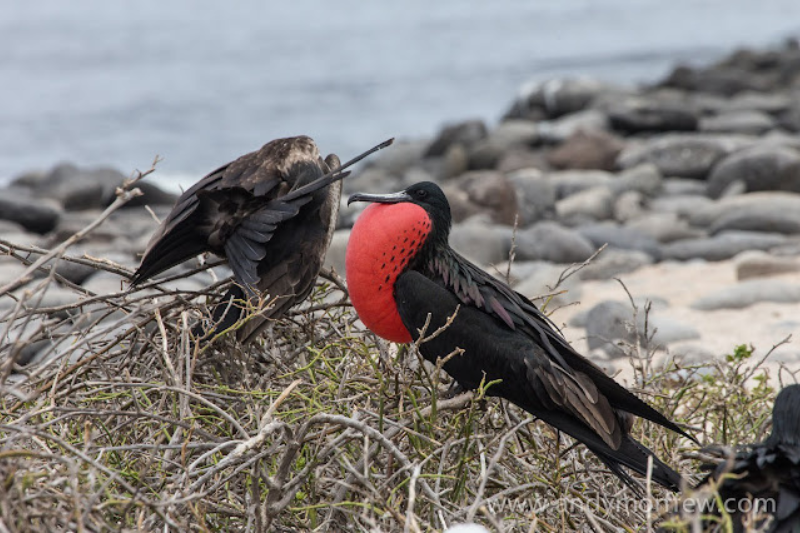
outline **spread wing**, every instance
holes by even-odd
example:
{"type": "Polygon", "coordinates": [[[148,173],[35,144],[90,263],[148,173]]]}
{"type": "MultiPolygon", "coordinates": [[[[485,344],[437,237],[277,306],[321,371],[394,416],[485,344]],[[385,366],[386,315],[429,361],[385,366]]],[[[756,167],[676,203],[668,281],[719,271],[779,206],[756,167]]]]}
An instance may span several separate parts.
{"type": "Polygon", "coordinates": [[[175,206],[151,240],[140,266],[131,281],[134,285],[200,253],[208,251],[227,257],[238,282],[248,288],[258,282],[257,264],[266,255],[266,247],[278,225],[297,215],[300,208],[310,201],[312,193],[349,174],[332,169],[317,154],[313,141],[304,137],[272,141],[258,151],[247,154],[209,174],[180,196],[175,206]],[[291,151],[291,147],[300,145],[305,151],[291,151]]]}

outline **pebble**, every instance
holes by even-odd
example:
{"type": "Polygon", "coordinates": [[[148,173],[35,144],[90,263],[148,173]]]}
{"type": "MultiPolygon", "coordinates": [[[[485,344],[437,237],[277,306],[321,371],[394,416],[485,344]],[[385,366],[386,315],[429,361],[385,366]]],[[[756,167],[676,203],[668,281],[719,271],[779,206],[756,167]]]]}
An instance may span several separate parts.
{"type": "Polygon", "coordinates": [[[568,197],[556,202],[555,209],[559,218],[569,221],[598,220],[605,220],[613,217],[614,203],[614,196],[610,189],[604,186],[600,186],[583,190],[568,197]]]}
{"type": "Polygon", "coordinates": [[[325,268],[333,268],[340,276],[345,277],[345,265],[346,249],[350,234],[350,230],[344,229],[335,231],[332,237],[331,243],[327,251],[324,264],[325,268]]]}
{"type": "Polygon", "coordinates": [[[606,243],[610,249],[633,250],[643,252],[652,258],[658,258],[660,254],[660,245],[655,239],[633,228],[622,226],[613,222],[603,222],[595,224],[590,224],[577,228],[578,233],[589,240],[595,248],[599,248],[606,243]]]}
{"type": "Polygon", "coordinates": [[[480,265],[486,266],[499,263],[508,259],[508,255],[511,247],[512,228],[504,226],[487,223],[484,216],[478,216],[456,225],[451,229],[450,244],[454,249],[472,261],[480,265]]]}
{"type": "Polygon", "coordinates": [[[561,169],[589,169],[614,170],[617,157],[625,145],[618,137],[603,131],[590,131],[580,130],[568,138],[548,155],[547,160],[553,167],[561,169]]]}
{"type": "Polygon", "coordinates": [[[713,292],[702,297],[691,303],[691,308],[706,311],[722,309],[741,309],[762,302],[796,303],[800,301],[800,285],[772,279],[754,279],[744,281],[723,290],[713,292]]]}
{"type": "Polygon", "coordinates": [[[689,223],[674,212],[650,212],[644,214],[638,218],[627,223],[627,227],[649,236],[660,243],[666,243],[688,239],[695,239],[706,237],[706,232],[702,229],[690,227],[689,223]]]}
{"type": "Polygon", "coordinates": [[[654,263],[653,257],[643,251],[616,249],[606,249],[588,265],[579,271],[578,275],[581,280],[590,280],[611,279],[623,274],[635,271],[642,267],[654,263]]]}
{"type": "Polygon", "coordinates": [[[712,117],[703,118],[700,122],[699,129],[704,132],[725,133],[735,133],[757,135],[768,131],[776,126],[776,121],[769,115],[763,112],[754,110],[729,111],[712,117]]]}
{"type": "Polygon", "coordinates": [[[575,276],[571,276],[564,280],[560,286],[554,287],[567,267],[560,265],[555,265],[541,262],[536,264],[535,268],[528,274],[526,278],[515,286],[516,291],[535,301],[536,305],[541,309],[550,310],[563,306],[576,303],[580,300],[581,293],[580,280],[575,276]]]}
{"type": "Polygon", "coordinates": [[[588,109],[567,115],[555,120],[539,122],[539,133],[542,141],[553,143],[559,143],[565,141],[579,132],[600,131],[607,131],[610,127],[607,114],[595,109],[588,109]]]}
{"type": "Polygon", "coordinates": [[[622,102],[613,107],[609,113],[609,119],[613,129],[629,133],[676,131],[695,131],[698,127],[698,112],[676,102],[661,101],[652,98],[638,97],[622,102]]]}
{"type": "Polygon", "coordinates": [[[636,334],[633,324],[633,313],[630,306],[616,301],[605,301],[596,305],[589,310],[586,320],[586,333],[588,345],[591,350],[601,349],[610,355],[619,357],[625,355],[624,351],[620,348],[619,343],[635,343],[636,334]]]}
{"type": "Polygon", "coordinates": [[[513,225],[516,219],[519,210],[514,186],[508,177],[498,172],[492,171],[473,171],[465,174],[443,186],[443,190],[447,195],[451,205],[451,211],[454,222],[459,222],[477,214],[486,213],[494,223],[513,225]]]}
{"type": "Polygon", "coordinates": [[[545,221],[519,232],[516,238],[516,257],[521,261],[540,260],[549,261],[555,263],[574,263],[581,262],[587,259],[594,253],[596,249],[589,240],[582,236],[578,232],[565,228],[554,222],[545,221]]]}
{"type": "Polygon", "coordinates": [[[731,154],[721,161],[713,170],[708,178],[708,194],[713,198],[718,198],[731,183],[738,181],[744,182],[747,191],[785,191],[800,192],[800,153],[792,149],[778,146],[768,146],[756,146],[731,154]]]}
{"type": "Polygon", "coordinates": [[[710,261],[718,261],[730,258],[746,250],[767,250],[785,243],[787,238],[783,235],[766,233],[739,231],[725,231],[711,237],[692,239],[688,239],[672,242],[661,247],[662,259],[684,260],[697,259],[702,259],[710,261]]]}
{"type": "Polygon", "coordinates": [[[28,190],[17,187],[11,187],[0,190],[0,219],[13,222],[27,230],[41,234],[47,233],[55,228],[63,211],[58,204],[46,199],[32,197],[28,190]]]}
{"type": "Polygon", "coordinates": [[[800,262],[797,258],[785,257],[776,257],[763,251],[747,251],[735,256],[735,262],[736,274],[737,280],[745,280],[755,278],[769,277],[782,274],[800,271],[800,262]]]}
{"type": "Polygon", "coordinates": [[[618,89],[592,78],[582,77],[574,78],[554,79],[531,84],[521,90],[520,94],[503,118],[521,118],[538,120],[542,118],[553,118],[577,112],[585,108],[601,94],[618,89]]]}
{"type": "Polygon", "coordinates": [[[424,152],[425,157],[443,156],[449,148],[455,144],[460,144],[466,146],[470,146],[486,138],[488,134],[488,130],[483,120],[477,119],[474,119],[452,124],[445,125],[441,130],[438,135],[430,144],[424,152]]]}
{"type": "Polygon", "coordinates": [[[714,234],[728,230],[742,230],[758,232],[789,234],[795,234],[800,233],[800,212],[788,211],[777,211],[769,208],[769,204],[744,206],[736,210],[726,212],[716,219],[709,227],[710,233],[714,234]]]}
{"type": "Polygon", "coordinates": [[[704,179],[722,158],[740,148],[749,144],[753,140],[730,135],[698,134],[679,134],[675,133],[655,137],[638,146],[632,145],[622,150],[616,164],[623,169],[646,163],[653,163],[664,176],[704,179]]]}
{"type": "Polygon", "coordinates": [[[519,221],[520,226],[525,227],[540,220],[555,217],[556,187],[553,180],[537,169],[524,169],[508,174],[508,178],[514,187],[518,203],[520,220],[519,221]]]}

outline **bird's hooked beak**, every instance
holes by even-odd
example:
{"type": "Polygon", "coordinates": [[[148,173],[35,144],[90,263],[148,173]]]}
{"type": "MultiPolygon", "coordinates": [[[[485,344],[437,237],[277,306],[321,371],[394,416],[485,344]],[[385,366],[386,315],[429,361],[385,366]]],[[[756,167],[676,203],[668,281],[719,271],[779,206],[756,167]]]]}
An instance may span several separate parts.
{"type": "Polygon", "coordinates": [[[347,203],[349,205],[355,202],[365,202],[376,203],[393,204],[411,201],[412,199],[410,195],[404,191],[387,194],[373,194],[357,193],[350,196],[347,203]]]}

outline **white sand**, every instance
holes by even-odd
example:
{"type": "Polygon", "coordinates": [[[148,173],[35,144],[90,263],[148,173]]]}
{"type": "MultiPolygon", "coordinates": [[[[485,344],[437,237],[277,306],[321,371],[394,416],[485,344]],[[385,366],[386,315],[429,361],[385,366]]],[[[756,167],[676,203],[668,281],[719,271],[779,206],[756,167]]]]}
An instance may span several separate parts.
{"type": "MultiPolygon", "coordinates": [[[[710,311],[695,310],[690,308],[691,303],[702,297],[738,284],[734,261],[717,262],[661,263],[645,267],[631,273],[619,276],[635,299],[654,297],[662,298],[669,303],[669,307],[652,311],[660,316],[670,318],[696,328],[702,338],[668,344],[668,354],[674,354],[692,347],[696,347],[721,359],[739,344],[751,344],[755,349],[754,358],[759,358],[791,334],[790,342],[777,348],[768,360],[771,376],[776,377],[781,364],[794,373],[800,371],[800,303],[781,303],[763,302],[741,309],[729,309],[710,311]]],[[[567,323],[576,313],[588,310],[601,301],[616,300],[627,304],[631,301],[620,283],[614,280],[581,282],[580,303],[556,309],[551,318],[560,326],[567,323]]],[[[564,325],[563,333],[582,354],[590,354],[584,329],[564,325]]],[[[768,277],[783,282],[800,285],[800,273],[796,272],[768,277]]],[[[621,371],[620,380],[630,376],[630,365],[617,358],[612,365],[621,371]]],[[[594,353],[592,359],[604,366],[594,353]]],[[[784,373],[783,380],[794,381],[784,373]]]]}

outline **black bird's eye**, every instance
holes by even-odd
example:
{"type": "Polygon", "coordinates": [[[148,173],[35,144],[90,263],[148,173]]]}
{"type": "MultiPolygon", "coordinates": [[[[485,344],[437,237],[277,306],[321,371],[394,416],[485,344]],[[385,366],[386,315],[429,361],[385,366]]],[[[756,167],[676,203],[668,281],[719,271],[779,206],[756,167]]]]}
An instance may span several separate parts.
{"type": "Polygon", "coordinates": [[[422,189],[417,189],[419,190],[415,191],[416,196],[420,199],[422,199],[426,198],[428,194],[426,190],[422,189]]]}

